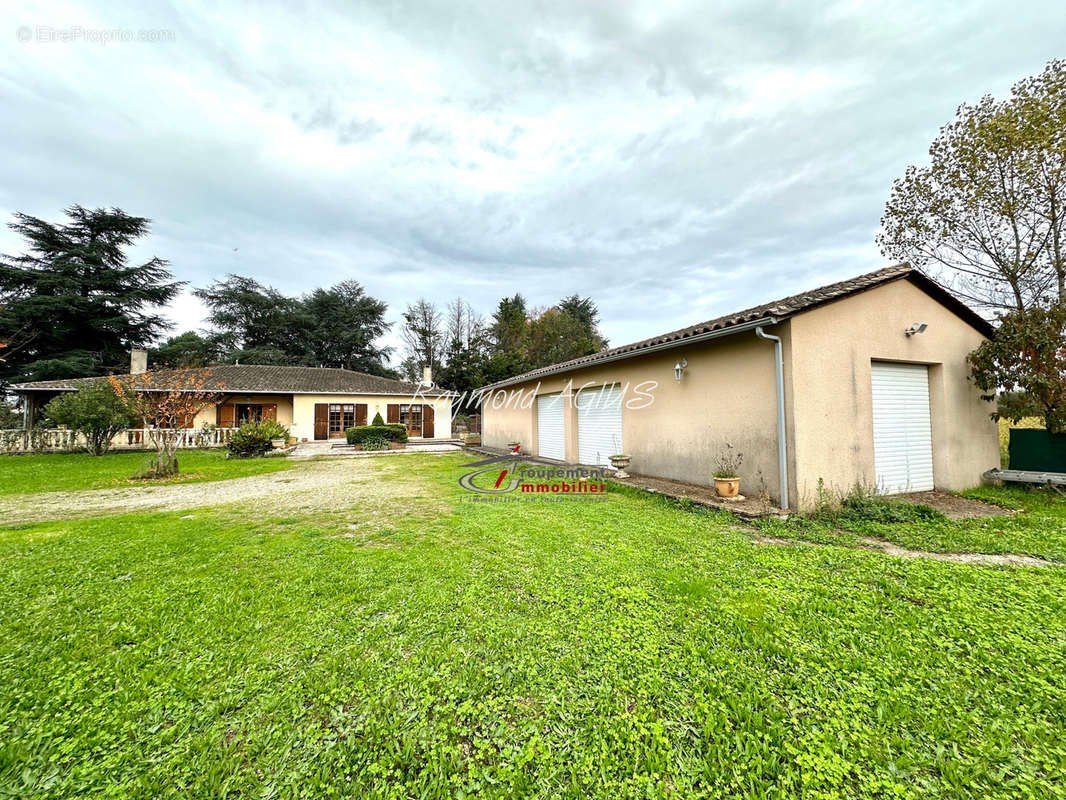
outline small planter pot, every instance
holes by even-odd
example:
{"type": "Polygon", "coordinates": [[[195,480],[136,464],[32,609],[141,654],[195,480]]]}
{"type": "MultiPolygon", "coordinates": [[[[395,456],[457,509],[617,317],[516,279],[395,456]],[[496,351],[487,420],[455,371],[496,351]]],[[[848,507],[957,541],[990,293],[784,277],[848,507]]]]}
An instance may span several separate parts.
{"type": "Polygon", "coordinates": [[[625,479],[630,476],[625,470],[631,462],[631,456],[624,454],[609,456],[609,460],[616,471],[613,477],[620,479],[625,479]]]}
{"type": "Polygon", "coordinates": [[[287,445],[287,439],[283,438],[274,439],[271,443],[273,448],[278,449],[284,449],[287,445]]]}
{"type": "Polygon", "coordinates": [[[737,497],[739,493],[740,479],[736,477],[726,478],[721,478],[715,477],[714,482],[717,494],[722,497],[727,498],[737,497]]]}

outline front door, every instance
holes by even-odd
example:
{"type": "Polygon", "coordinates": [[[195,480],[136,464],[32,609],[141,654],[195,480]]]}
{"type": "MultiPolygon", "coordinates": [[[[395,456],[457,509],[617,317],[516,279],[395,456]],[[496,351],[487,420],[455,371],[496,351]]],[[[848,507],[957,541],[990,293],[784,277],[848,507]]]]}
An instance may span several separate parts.
{"type": "Polygon", "coordinates": [[[399,407],[399,422],[407,427],[407,433],[409,437],[423,437],[423,421],[422,404],[401,404],[399,407]]]}
{"type": "Polygon", "coordinates": [[[355,425],[356,406],[352,404],[333,403],[328,405],[328,435],[329,439],[345,438],[347,429],[355,425]]]}
{"type": "Polygon", "coordinates": [[[422,434],[423,438],[434,438],[434,409],[432,405],[424,404],[422,407],[422,434]]]}

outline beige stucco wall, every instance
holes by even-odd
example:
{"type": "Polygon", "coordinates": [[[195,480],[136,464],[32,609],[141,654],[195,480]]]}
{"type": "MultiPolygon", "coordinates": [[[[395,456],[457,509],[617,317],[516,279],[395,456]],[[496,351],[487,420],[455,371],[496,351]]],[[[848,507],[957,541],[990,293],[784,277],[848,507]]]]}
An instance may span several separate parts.
{"type": "MultiPolygon", "coordinates": [[[[750,332],[707,344],[690,346],[625,360],[507,388],[483,399],[483,440],[488,446],[503,447],[510,441],[521,441],[524,452],[537,453],[535,395],[564,391],[572,394],[585,386],[592,387],[617,382],[624,389],[622,417],[622,449],[633,457],[630,471],[709,486],[716,457],[729,442],[745,455],[740,473],[746,492],[777,494],[776,405],[773,346],[750,332]],[[675,381],[673,366],[684,357],[689,363],[681,383],[675,381]],[[642,408],[648,394],[653,400],[642,408]]],[[[567,462],[578,462],[576,405],[570,403],[566,413],[567,462]]],[[[787,325],[779,325],[772,332],[787,335],[787,325]]]]}
{"type": "Polygon", "coordinates": [[[293,436],[310,441],[314,440],[314,405],[320,403],[343,403],[354,404],[365,403],[367,407],[367,422],[372,422],[376,413],[380,413],[383,419],[387,421],[387,405],[391,403],[417,403],[434,406],[434,439],[451,438],[451,399],[447,397],[408,397],[396,395],[363,395],[293,394],[293,420],[290,431],[293,436]]]}
{"type": "MultiPolygon", "coordinates": [[[[881,359],[930,365],[930,398],[935,484],[941,489],[960,490],[980,484],[982,472],[999,464],[998,433],[988,414],[993,410],[969,381],[966,356],[984,340],[981,333],[909,281],[899,280],[804,313],[766,331],[783,339],[790,506],[808,510],[816,502],[819,477],[827,491],[840,497],[858,485],[875,486],[870,361],[881,359]],[[923,334],[906,338],[903,331],[917,321],[930,325],[923,334]]],[[[525,452],[537,454],[535,396],[588,385],[616,382],[630,387],[625,400],[633,398],[632,388],[646,381],[657,381],[652,406],[638,411],[623,405],[623,449],[634,457],[630,471],[708,485],[716,456],[728,441],[743,453],[742,492],[753,496],[765,491],[779,502],[775,379],[772,343],[746,333],[600,366],[507,388],[482,402],[484,443],[498,448],[519,440],[525,452]],[[681,384],[673,379],[673,365],[683,357],[690,363],[681,384]]],[[[567,461],[577,462],[576,409],[567,413],[567,461]]]]}
{"type": "Polygon", "coordinates": [[[845,493],[858,484],[875,485],[872,415],[871,359],[926,364],[930,366],[930,400],[935,486],[948,490],[960,490],[979,485],[983,471],[999,465],[998,429],[988,416],[993,409],[969,381],[966,356],[984,340],[981,333],[909,281],[901,279],[796,316],[791,322],[792,338],[788,379],[793,487],[803,507],[814,503],[819,477],[832,492],[845,493]],[[926,332],[908,338],[903,331],[916,322],[928,322],[926,332]]]}
{"type": "MultiPolygon", "coordinates": [[[[266,395],[252,394],[248,395],[235,394],[226,396],[219,404],[239,404],[250,403],[268,405],[274,403],[277,407],[277,421],[288,428],[292,425],[293,415],[293,406],[291,395],[266,395]]],[[[206,424],[217,425],[217,404],[203,410],[195,416],[194,427],[199,428],[206,424]]]]}

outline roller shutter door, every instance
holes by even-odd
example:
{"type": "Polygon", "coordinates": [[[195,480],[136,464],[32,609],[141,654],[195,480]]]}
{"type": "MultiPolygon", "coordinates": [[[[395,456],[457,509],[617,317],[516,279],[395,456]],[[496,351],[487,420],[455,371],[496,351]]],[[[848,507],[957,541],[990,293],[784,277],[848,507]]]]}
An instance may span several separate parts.
{"type": "Polygon", "coordinates": [[[593,466],[610,466],[609,455],[623,453],[621,412],[622,406],[622,390],[616,386],[582,390],[577,399],[578,438],[579,460],[581,464],[593,466]]]}
{"type": "Polygon", "coordinates": [[[564,411],[565,405],[561,394],[537,396],[537,455],[541,457],[565,461],[565,434],[564,411]]]}
{"type": "Polygon", "coordinates": [[[934,488],[929,392],[928,368],[923,365],[900,364],[884,362],[872,362],[872,385],[875,474],[878,491],[887,494],[930,490],[934,488]]]}

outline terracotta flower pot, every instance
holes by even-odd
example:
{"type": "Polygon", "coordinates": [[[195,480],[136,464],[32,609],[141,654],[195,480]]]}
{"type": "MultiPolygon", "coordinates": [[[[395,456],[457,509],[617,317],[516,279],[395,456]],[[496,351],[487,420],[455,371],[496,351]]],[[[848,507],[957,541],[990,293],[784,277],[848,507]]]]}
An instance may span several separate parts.
{"type": "Polygon", "coordinates": [[[714,480],[716,491],[719,496],[727,498],[736,497],[739,493],[740,478],[721,478],[715,477],[714,480]]]}

